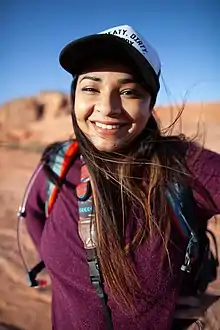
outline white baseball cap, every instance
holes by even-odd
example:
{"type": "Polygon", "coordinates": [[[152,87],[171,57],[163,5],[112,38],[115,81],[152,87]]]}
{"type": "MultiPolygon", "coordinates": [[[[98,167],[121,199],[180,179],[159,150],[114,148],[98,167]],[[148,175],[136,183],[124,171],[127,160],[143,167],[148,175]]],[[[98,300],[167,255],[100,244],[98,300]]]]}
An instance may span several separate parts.
{"type": "Polygon", "coordinates": [[[59,59],[61,66],[69,73],[74,76],[81,74],[87,63],[92,59],[99,58],[99,59],[107,57],[117,59],[124,59],[128,58],[133,65],[138,69],[140,74],[144,80],[144,82],[151,90],[155,99],[160,87],[159,80],[161,65],[159,57],[155,49],[136,31],[131,26],[123,25],[108,29],[97,34],[90,35],[82,38],[77,39],[66,45],[61,51],[59,59]]]}

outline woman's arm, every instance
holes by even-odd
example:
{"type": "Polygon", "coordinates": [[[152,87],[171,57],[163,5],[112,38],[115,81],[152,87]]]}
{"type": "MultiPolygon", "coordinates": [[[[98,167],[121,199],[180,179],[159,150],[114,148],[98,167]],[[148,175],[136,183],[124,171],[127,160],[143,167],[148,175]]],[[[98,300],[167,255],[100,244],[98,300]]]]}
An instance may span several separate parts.
{"type": "Polygon", "coordinates": [[[45,211],[46,191],[46,179],[47,181],[46,175],[42,167],[34,180],[27,199],[26,208],[26,225],[29,233],[32,238],[35,245],[38,251],[40,255],[40,246],[41,238],[46,219],[45,211]]]}

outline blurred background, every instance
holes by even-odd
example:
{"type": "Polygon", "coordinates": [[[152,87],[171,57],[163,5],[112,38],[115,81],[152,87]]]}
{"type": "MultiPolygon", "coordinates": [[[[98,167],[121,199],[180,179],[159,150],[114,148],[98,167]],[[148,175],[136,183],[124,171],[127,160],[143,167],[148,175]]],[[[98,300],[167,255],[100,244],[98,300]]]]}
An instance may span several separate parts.
{"type": "MultiPolygon", "coordinates": [[[[220,152],[220,29],[220,0],[150,1],[143,0],[137,1],[78,1],[74,0],[50,1],[0,0],[0,7],[0,207],[0,329],[16,329],[29,330],[50,329],[50,289],[46,288],[42,291],[31,289],[27,287],[25,274],[17,248],[16,233],[16,213],[28,180],[40,157],[43,148],[49,143],[67,138],[73,134],[71,124],[69,99],[68,95],[72,78],[61,69],[58,63],[59,52],[65,44],[76,38],[101,31],[111,27],[124,24],[131,25],[147,40],[155,47],[159,54],[162,64],[161,89],[157,102],[155,112],[163,127],[167,127],[175,117],[182,104],[186,103],[182,118],[176,125],[176,129],[192,137],[197,133],[197,138],[208,147],[215,151],[220,152]]],[[[37,258],[31,241],[22,225],[22,244],[25,255],[30,262],[37,258]]],[[[213,292],[220,295],[219,280],[209,288],[213,292]]],[[[220,227],[215,227],[215,231],[220,243],[220,227]]]]}

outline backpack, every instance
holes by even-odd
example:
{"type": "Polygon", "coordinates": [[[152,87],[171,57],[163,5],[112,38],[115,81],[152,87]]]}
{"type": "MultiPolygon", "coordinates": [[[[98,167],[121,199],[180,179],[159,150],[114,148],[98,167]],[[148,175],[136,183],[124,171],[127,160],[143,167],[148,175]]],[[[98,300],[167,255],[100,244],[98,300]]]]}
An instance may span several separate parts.
{"type": "MultiPolygon", "coordinates": [[[[192,191],[189,187],[182,187],[177,183],[168,188],[166,192],[172,215],[177,226],[186,240],[186,247],[184,260],[181,269],[184,273],[184,279],[180,291],[180,295],[185,296],[195,296],[205,291],[209,283],[216,279],[217,275],[218,259],[218,253],[216,240],[214,234],[206,228],[200,229],[197,225],[195,219],[195,202],[192,191]],[[210,244],[210,237],[213,241],[215,249],[215,254],[211,251],[210,244]]],[[[59,190],[72,162],[73,158],[78,155],[78,143],[75,141],[67,141],[57,146],[50,158],[49,167],[57,177],[57,182],[48,179],[46,185],[46,191],[45,214],[48,216],[52,209],[58,195],[59,190]]],[[[42,260],[40,263],[28,271],[28,276],[30,285],[35,287],[39,285],[39,281],[36,280],[36,276],[45,266],[42,260]]],[[[89,264],[91,281],[95,278],[100,280],[100,276],[97,264],[89,264]]],[[[26,195],[18,213],[19,216],[25,216],[25,204],[27,199],[26,195]]],[[[34,181],[40,169],[39,168],[28,184],[27,191],[30,191],[30,186],[34,181]]],[[[102,303],[106,303],[105,293],[102,292],[103,299],[102,303]]],[[[100,297],[100,287],[94,286],[100,297]]],[[[86,196],[83,195],[82,202],[87,201],[86,196]]],[[[110,325],[109,329],[112,329],[110,325]]]]}

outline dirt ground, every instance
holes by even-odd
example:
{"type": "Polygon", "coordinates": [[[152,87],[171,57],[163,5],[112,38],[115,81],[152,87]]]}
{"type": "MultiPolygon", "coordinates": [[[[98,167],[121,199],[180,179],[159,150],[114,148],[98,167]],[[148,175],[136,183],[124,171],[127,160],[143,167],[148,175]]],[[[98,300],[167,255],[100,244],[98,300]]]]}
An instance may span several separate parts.
{"type": "MultiPolygon", "coordinates": [[[[26,283],[25,274],[17,248],[16,229],[17,225],[16,218],[16,213],[24,191],[25,186],[31,174],[39,159],[40,155],[19,150],[12,150],[0,148],[0,244],[0,329],[23,330],[46,330],[50,329],[50,302],[51,300],[49,291],[40,291],[28,287],[26,283]]],[[[34,248],[29,238],[25,233],[24,226],[22,226],[22,245],[27,259],[33,261],[34,257],[34,248]]],[[[219,279],[210,287],[210,293],[215,294],[220,296],[220,272],[219,279]]],[[[220,250],[220,226],[213,228],[218,238],[218,244],[220,250]]]]}

